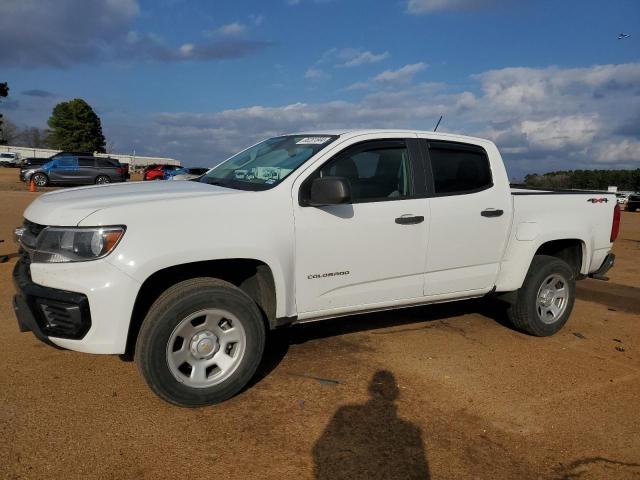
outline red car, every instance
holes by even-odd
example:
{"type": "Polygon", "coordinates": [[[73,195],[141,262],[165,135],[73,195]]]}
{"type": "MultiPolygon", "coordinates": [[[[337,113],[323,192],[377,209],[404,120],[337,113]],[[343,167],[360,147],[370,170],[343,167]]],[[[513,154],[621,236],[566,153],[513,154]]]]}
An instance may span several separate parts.
{"type": "Polygon", "coordinates": [[[172,165],[151,165],[144,170],[143,180],[147,181],[156,180],[162,180],[166,179],[166,173],[172,171],[182,168],[180,166],[172,165]]]}

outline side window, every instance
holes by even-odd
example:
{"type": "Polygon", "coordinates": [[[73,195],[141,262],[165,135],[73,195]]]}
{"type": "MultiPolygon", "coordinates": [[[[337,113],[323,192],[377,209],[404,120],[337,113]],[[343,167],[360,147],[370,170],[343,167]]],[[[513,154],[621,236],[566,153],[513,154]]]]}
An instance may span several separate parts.
{"type": "Polygon", "coordinates": [[[493,185],[490,166],[486,153],[482,150],[462,147],[458,149],[454,146],[438,146],[430,143],[429,156],[436,195],[464,194],[489,188],[493,185]]]}
{"type": "Polygon", "coordinates": [[[79,158],[78,163],[80,167],[94,167],[94,160],[91,158],[79,158]]]}
{"type": "Polygon", "coordinates": [[[99,159],[96,159],[97,165],[98,167],[103,168],[112,168],[116,167],[115,163],[111,160],[101,158],[97,158],[99,159]]]}
{"type": "Polygon", "coordinates": [[[403,142],[392,141],[386,145],[382,142],[375,142],[368,148],[362,145],[339,154],[337,158],[324,165],[319,171],[319,176],[337,176],[347,178],[351,183],[352,203],[404,198],[411,196],[412,190],[409,153],[403,142]]]}
{"type": "Polygon", "coordinates": [[[77,157],[71,156],[61,156],[56,159],[56,165],[54,165],[58,168],[66,168],[64,169],[76,168],[78,164],[78,160],[77,157]]]}

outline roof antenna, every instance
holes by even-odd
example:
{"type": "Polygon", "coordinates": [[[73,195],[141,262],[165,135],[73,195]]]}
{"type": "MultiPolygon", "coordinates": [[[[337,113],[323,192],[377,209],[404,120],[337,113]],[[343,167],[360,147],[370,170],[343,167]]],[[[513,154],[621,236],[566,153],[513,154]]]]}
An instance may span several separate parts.
{"type": "Polygon", "coordinates": [[[436,132],[442,120],[443,116],[441,115],[433,131],[436,132]]]}

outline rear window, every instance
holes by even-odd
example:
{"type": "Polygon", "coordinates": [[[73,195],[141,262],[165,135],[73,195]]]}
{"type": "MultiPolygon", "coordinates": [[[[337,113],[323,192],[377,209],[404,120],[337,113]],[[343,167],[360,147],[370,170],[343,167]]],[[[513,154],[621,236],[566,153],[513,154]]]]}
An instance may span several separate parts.
{"type": "Polygon", "coordinates": [[[483,190],[493,185],[489,161],[483,149],[477,147],[462,145],[429,143],[429,154],[432,170],[434,187],[436,195],[450,195],[471,193],[483,190]]]}
{"type": "Polygon", "coordinates": [[[94,159],[92,158],[79,158],[78,163],[80,167],[94,167],[95,165],[94,159]]]}
{"type": "Polygon", "coordinates": [[[119,167],[119,166],[116,161],[108,159],[104,159],[101,158],[97,159],[97,166],[103,168],[114,168],[119,167]]]}

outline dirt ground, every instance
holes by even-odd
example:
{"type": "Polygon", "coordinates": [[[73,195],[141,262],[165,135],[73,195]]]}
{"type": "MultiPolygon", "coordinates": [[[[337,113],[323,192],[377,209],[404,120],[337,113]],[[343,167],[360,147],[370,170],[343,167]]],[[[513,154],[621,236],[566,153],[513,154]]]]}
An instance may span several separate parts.
{"type": "MultiPolygon", "coordinates": [[[[54,349],[38,342],[31,334],[19,334],[11,305],[13,258],[0,266],[0,476],[4,479],[148,479],[177,478],[358,479],[387,478],[410,479],[640,479],[640,213],[623,213],[621,235],[614,249],[619,258],[608,283],[588,280],[579,283],[579,297],[570,321],[560,333],[550,338],[535,338],[511,330],[499,305],[488,301],[470,301],[347,318],[289,329],[272,336],[266,358],[252,387],[223,405],[192,410],[173,407],[157,399],[144,384],[134,365],[115,356],[96,356],[54,349]]],[[[0,254],[16,253],[9,235],[35,194],[28,192],[16,181],[17,171],[0,169],[0,239],[0,254]]]]}

